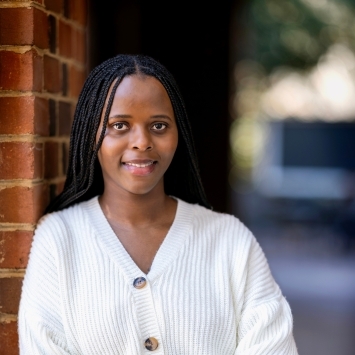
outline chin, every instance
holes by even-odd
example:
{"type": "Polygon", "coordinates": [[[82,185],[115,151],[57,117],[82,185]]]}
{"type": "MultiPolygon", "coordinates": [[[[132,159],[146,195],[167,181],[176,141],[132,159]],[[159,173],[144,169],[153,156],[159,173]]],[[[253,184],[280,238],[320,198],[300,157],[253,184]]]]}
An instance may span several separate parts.
{"type": "Polygon", "coordinates": [[[160,194],[162,191],[164,194],[164,186],[160,186],[160,184],[157,184],[153,186],[137,186],[131,187],[126,189],[126,191],[134,195],[142,195],[160,194]]]}

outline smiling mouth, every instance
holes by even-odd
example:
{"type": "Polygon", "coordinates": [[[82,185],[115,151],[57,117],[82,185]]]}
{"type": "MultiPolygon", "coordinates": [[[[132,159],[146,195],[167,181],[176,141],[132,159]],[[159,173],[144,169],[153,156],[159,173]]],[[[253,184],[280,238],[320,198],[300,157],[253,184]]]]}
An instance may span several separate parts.
{"type": "Polygon", "coordinates": [[[148,161],[150,162],[142,163],[125,162],[122,164],[126,165],[140,168],[144,168],[157,163],[155,162],[157,161],[148,161]]]}

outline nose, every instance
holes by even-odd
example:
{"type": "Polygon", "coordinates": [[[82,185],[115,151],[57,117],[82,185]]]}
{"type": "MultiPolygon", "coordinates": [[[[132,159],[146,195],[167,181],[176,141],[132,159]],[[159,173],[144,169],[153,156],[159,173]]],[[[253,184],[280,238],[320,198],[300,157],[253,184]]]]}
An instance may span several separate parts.
{"type": "Polygon", "coordinates": [[[150,150],[154,147],[153,146],[150,133],[144,128],[138,128],[138,127],[132,132],[131,141],[131,147],[136,150],[146,151],[150,150]]]}

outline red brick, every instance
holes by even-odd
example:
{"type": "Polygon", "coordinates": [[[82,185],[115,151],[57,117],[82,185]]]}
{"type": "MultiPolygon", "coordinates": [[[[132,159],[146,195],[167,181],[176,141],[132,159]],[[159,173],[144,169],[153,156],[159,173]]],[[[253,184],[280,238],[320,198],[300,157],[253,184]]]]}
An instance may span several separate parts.
{"type": "Polygon", "coordinates": [[[72,51],[74,40],[74,31],[70,25],[62,21],[59,21],[59,51],[60,55],[62,55],[66,57],[71,57],[72,55],[72,51]]]}
{"type": "Polygon", "coordinates": [[[76,29],[73,29],[73,34],[72,49],[73,57],[77,60],[82,64],[85,64],[86,58],[86,36],[85,31],[80,30],[76,29]]]}
{"type": "Polygon", "coordinates": [[[29,253],[32,241],[33,233],[32,231],[0,231],[0,268],[24,268],[27,266],[29,253]]]}
{"type": "Polygon", "coordinates": [[[47,15],[40,10],[32,8],[2,8],[0,11],[0,45],[35,45],[41,48],[48,48],[48,32],[47,15]]]}
{"type": "Polygon", "coordinates": [[[65,63],[63,63],[62,66],[62,92],[63,96],[67,96],[68,92],[68,65],[65,63]]]}
{"type": "Polygon", "coordinates": [[[18,314],[18,309],[20,298],[23,278],[0,278],[0,305],[2,313],[11,314],[18,314]]]}
{"type": "Polygon", "coordinates": [[[59,102],[59,135],[64,136],[62,135],[66,135],[69,136],[70,134],[72,122],[72,114],[71,104],[69,103],[63,102],[59,102]]]}
{"type": "Polygon", "coordinates": [[[14,45],[33,44],[34,25],[33,22],[33,9],[19,8],[2,8],[0,11],[0,44],[3,45],[9,44],[14,45]]]}
{"type": "Polygon", "coordinates": [[[49,121],[50,119],[49,126],[49,132],[50,136],[55,136],[57,131],[57,116],[56,101],[52,99],[49,99],[49,121]]]}
{"type": "Polygon", "coordinates": [[[45,0],[45,5],[46,9],[57,13],[59,14],[62,12],[63,6],[63,0],[45,0]]]}
{"type": "Polygon", "coordinates": [[[33,60],[33,90],[41,92],[42,91],[43,73],[43,61],[42,57],[37,55],[37,53],[38,52],[34,52],[36,55],[34,55],[33,60]]]}
{"type": "Polygon", "coordinates": [[[42,178],[43,154],[43,143],[17,142],[2,142],[0,145],[0,160],[1,166],[0,175],[0,179],[29,179],[42,178]]]}
{"type": "Polygon", "coordinates": [[[10,188],[4,188],[0,190],[0,222],[15,223],[28,223],[35,224],[43,214],[44,210],[48,203],[48,190],[46,185],[37,185],[33,187],[26,187],[18,186],[10,188]]]}
{"type": "Polygon", "coordinates": [[[61,91],[62,86],[61,81],[61,76],[60,72],[61,68],[59,61],[56,59],[45,55],[43,60],[44,62],[44,89],[50,92],[56,93],[61,91]]]}
{"type": "Polygon", "coordinates": [[[71,25],[61,21],[59,23],[59,53],[66,57],[72,57],[80,62],[80,63],[85,64],[86,56],[86,33],[84,30],[80,30],[72,27],[71,25]]]}
{"type": "Polygon", "coordinates": [[[0,97],[0,118],[1,116],[0,134],[31,134],[48,135],[49,127],[49,119],[48,104],[47,100],[40,98],[36,98],[33,96],[27,96],[23,97],[0,97]]]}
{"type": "Polygon", "coordinates": [[[47,14],[42,11],[38,9],[33,9],[34,11],[34,44],[40,48],[49,48],[49,27],[47,14]]]}
{"type": "Polygon", "coordinates": [[[61,181],[63,182],[59,182],[56,186],[56,194],[58,195],[63,191],[64,187],[64,185],[65,181],[61,181]]]}
{"type": "Polygon", "coordinates": [[[32,95],[31,97],[0,97],[0,118],[1,116],[0,134],[29,134],[34,133],[34,105],[35,99],[32,95]]]}
{"type": "Polygon", "coordinates": [[[34,129],[34,133],[41,135],[48,136],[49,132],[49,109],[48,100],[41,98],[37,98],[36,96],[35,103],[35,114],[34,129]]]}
{"type": "Polygon", "coordinates": [[[48,179],[49,178],[54,178],[58,176],[59,170],[58,168],[59,164],[59,144],[56,142],[46,142],[44,148],[44,177],[48,179]]]}
{"type": "Polygon", "coordinates": [[[69,158],[69,144],[65,143],[63,143],[62,146],[62,169],[63,175],[66,175],[67,173],[69,158]]]}
{"type": "Polygon", "coordinates": [[[0,89],[4,90],[35,91],[40,91],[42,86],[42,59],[35,50],[31,50],[22,54],[9,51],[0,51],[0,89]]]}
{"type": "Polygon", "coordinates": [[[86,0],[78,0],[74,1],[70,0],[66,0],[68,1],[69,9],[69,17],[84,26],[86,25],[87,19],[87,11],[88,9],[86,0]]]}
{"type": "Polygon", "coordinates": [[[78,97],[80,93],[84,83],[85,77],[84,71],[81,70],[76,68],[75,66],[71,66],[70,68],[69,75],[69,90],[70,96],[77,98],[78,97]]]}
{"type": "Polygon", "coordinates": [[[1,323],[0,324],[0,341],[2,354],[11,355],[19,355],[18,344],[17,322],[3,322],[1,323]]]}

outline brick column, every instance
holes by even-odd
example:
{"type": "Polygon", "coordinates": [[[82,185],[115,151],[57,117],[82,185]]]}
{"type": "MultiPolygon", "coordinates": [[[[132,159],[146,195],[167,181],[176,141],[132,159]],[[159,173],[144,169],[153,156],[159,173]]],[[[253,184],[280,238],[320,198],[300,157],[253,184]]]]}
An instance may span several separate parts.
{"type": "Polygon", "coordinates": [[[0,7],[0,342],[1,354],[12,355],[18,354],[17,314],[23,276],[27,264],[29,251],[35,226],[49,200],[59,193],[65,180],[70,128],[76,101],[86,75],[86,0],[64,0],[8,1],[0,0],[0,7]]]}

